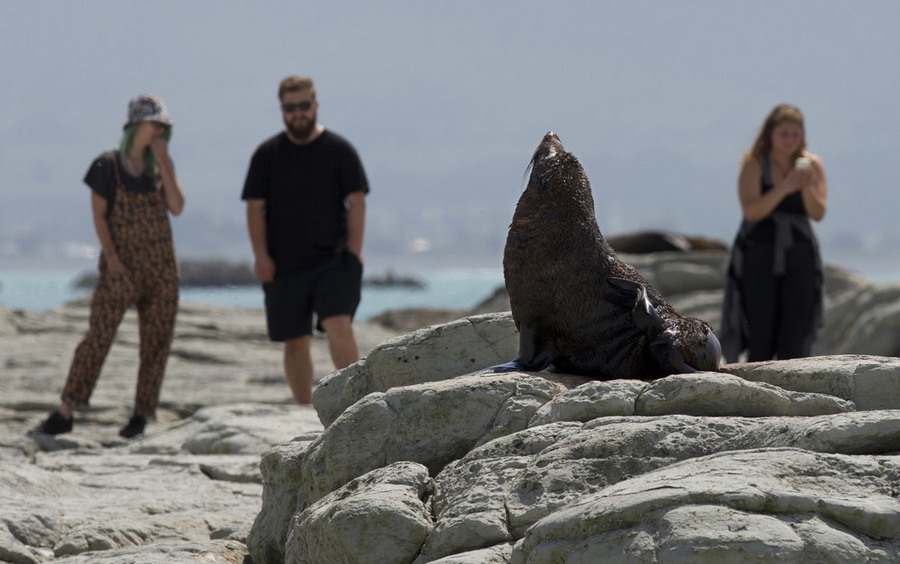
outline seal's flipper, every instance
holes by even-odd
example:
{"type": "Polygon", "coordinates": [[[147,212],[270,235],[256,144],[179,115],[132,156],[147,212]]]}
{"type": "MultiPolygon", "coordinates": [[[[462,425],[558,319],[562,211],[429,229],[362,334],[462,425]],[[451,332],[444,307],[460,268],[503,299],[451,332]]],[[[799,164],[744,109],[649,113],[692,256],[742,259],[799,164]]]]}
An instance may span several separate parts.
{"type": "Polygon", "coordinates": [[[524,370],[520,364],[518,359],[513,360],[513,361],[506,363],[489,367],[477,372],[478,374],[497,373],[518,372],[524,370]]]}
{"type": "Polygon", "coordinates": [[[664,320],[650,302],[646,288],[641,284],[621,278],[609,278],[609,284],[613,287],[615,299],[630,300],[633,305],[631,312],[633,321],[636,327],[648,337],[651,355],[663,374],[698,372],[698,368],[693,364],[699,364],[695,356],[706,357],[714,352],[703,352],[684,349],[683,343],[679,343],[671,321],[664,320]]]}
{"type": "Polygon", "coordinates": [[[718,370],[721,359],[721,346],[715,334],[710,330],[705,332],[705,344],[695,346],[679,352],[678,356],[689,369],[682,372],[690,372],[709,371],[714,372],[718,370]]]}
{"type": "Polygon", "coordinates": [[[615,277],[609,277],[607,282],[613,292],[609,296],[611,302],[628,307],[633,307],[642,296],[645,295],[644,287],[640,284],[623,278],[615,277]]]}
{"type": "Polygon", "coordinates": [[[636,326],[642,331],[650,336],[655,336],[664,329],[665,323],[654,306],[650,303],[646,289],[643,285],[623,278],[612,277],[607,280],[613,290],[611,297],[613,302],[630,307],[632,311],[632,318],[636,326]]]}
{"type": "Polygon", "coordinates": [[[555,356],[549,353],[544,354],[528,362],[524,362],[521,358],[517,358],[510,362],[499,365],[492,366],[481,371],[487,373],[491,372],[495,373],[516,372],[538,372],[543,370],[549,366],[555,356]]]}
{"type": "Polygon", "coordinates": [[[710,331],[706,332],[707,338],[707,344],[697,364],[698,369],[705,371],[718,371],[722,358],[722,349],[721,344],[714,332],[710,331]]]}
{"type": "Polygon", "coordinates": [[[654,339],[650,342],[650,348],[652,355],[663,372],[667,374],[684,373],[694,373],[698,371],[696,368],[690,365],[679,351],[675,348],[673,340],[673,334],[667,331],[663,331],[654,339]]]}
{"type": "Polygon", "coordinates": [[[538,372],[548,367],[557,356],[555,351],[541,349],[539,344],[540,334],[532,324],[522,323],[519,327],[519,349],[518,356],[513,361],[486,369],[491,372],[510,372],[517,371],[538,372]]]}
{"type": "Polygon", "coordinates": [[[670,330],[665,330],[659,336],[651,341],[650,346],[653,357],[663,371],[670,374],[677,373],[692,373],[704,371],[717,372],[721,358],[721,346],[715,334],[709,329],[705,334],[705,344],[701,345],[689,346],[683,342],[678,343],[674,333],[670,330]]]}

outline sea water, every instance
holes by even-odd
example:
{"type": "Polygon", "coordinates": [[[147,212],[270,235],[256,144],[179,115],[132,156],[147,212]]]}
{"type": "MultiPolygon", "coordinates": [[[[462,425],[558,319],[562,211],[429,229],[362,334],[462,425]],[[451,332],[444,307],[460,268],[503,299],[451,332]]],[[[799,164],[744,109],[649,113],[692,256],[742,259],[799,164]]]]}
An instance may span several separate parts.
{"type": "MultiPolygon", "coordinates": [[[[470,309],[488,297],[503,284],[502,270],[498,268],[469,267],[438,268],[414,277],[423,283],[422,288],[364,286],[356,318],[361,321],[388,310],[411,308],[454,309],[470,309]]],[[[75,288],[72,283],[84,271],[76,270],[40,268],[0,271],[0,304],[12,309],[43,312],[90,295],[90,290],[75,288]]],[[[181,302],[234,307],[263,307],[263,292],[259,286],[214,288],[181,288],[181,302]]]]}
{"type": "MultiPolygon", "coordinates": [[[[494,266],[461,266],[443,267],[432,265],[411,275],[425,284],[422,288],[364,286],[356,319],[362,321],[389,310],[411,308],[452,309],[468,309],[475,306],[504,284],[501,264],[494,266]]],[[[72,283],[79,275],[96,268],[54,268],[45,266],[40,268],[0,268],[0,303],[10,308],[39,312],[59,307],[70,301],[88,296],[89,290],[75,288],[72,283]]],[[[181,288],[181,302],[234,307],[263,307],[263,293],[259,286],[216,288],[181,288]]],[[[874,283],[900,283],[900,269],[896,260],[879,259],[845,255],[834,262],[856,271],[874,283]]],[[[408,274],[401,271],[400,276],[408,274]]]]}

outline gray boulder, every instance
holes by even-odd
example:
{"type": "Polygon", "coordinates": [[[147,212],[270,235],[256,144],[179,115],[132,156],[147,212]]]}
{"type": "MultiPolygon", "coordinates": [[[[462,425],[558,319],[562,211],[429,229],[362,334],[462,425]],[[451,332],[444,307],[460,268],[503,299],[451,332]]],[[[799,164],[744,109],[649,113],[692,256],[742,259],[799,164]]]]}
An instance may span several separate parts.
{"type": "Polygon", "coordinates": [[[313,401],[323,425],[328,426],[351,405],[370,393],[386,391],[392,387],[439,381],[511,360],[518,351],[518,338],[511,314],[478,315],[418,330],[409,334],[389,339],[376,347],[361,361],[343,370],[335,372],[324,378],[314,390],[313,401]]]}
{"type": "Polygon", "coordinates": [[[0,561],[29,563],[63,559],[68,562],[240,562],[248,553],[245,543],[259,506],[263,488],[259,465],[260,454],[291,438],[316,436],[323,430],[312,410],[283,405],[234,404],[208,408],[176,424],[150,427],[148,434],[135,440],[104,443],[105,439],[74,433],[52,437],[36,433],[30,436],[42,448],[32,453],[30,464],[22,457],[4,456],[0,461],[0,561]]]}
{"type": "MultiPolygon", "coordinates": [[[[61,559],[67,564],[122,564],[126,563],[145,564],[233,564],[247,561],[249,557],[246,547],[240,541],[228,540],[209,540],[204,542],[182,541],[158,541],[130,547],[94,551],[61,559]]],[[[15,559],[9,562],[20,562],[15,559]]],[[[32,562],[27,559],[21,562],[32,562]]]]}
{"type": "Polygon", "coordinates": [[[297,439],[276,447],[264,454],[260,466],[264,486],[262,494],[262,508],[256,517],[252,526],[254,533],[247,538],[247,545],[259,562],[277,562],[284,559],[289,525],[295,514],[305,509],[307,504],[301,501],[303,489],[302,474],[294,471],[301,463],[311,440],[297,439]]]}
{"type": "Polygon", "coordinates": [[[325,562],[346,562],[379,564],[386,562],[408,562],[415,558],[432,527],[431,517],[423,502],[433,486],[427,469],[421,465],[409,462],[397,462],[368,473],[351,481],[298,514],[287,538],[285,560],[286,564],[315,564],[325,562]]]}
{"type": "Polygon", "coordinates": [[[737,363],[723,366],[721,370],[751,381],[765,382],[786,390],[823,394],[850,401],[862,410],[896,409],[900,398],[900,359],[893,357],[880,357],[860,355],[838,355],[825,357],[813,357],[788,361],[774,361],[754,363],[737,363]]]}
{"type": "Polygon", "coordinates": [[[794,449],[762,449],[719,453],[678,463],[614,485],[572,503],[535,523],[517,544],[510,560],[512,564],[624,562],[722,563],[729,562],[896,562],[900,537],[900,503],[897,499],[896,484],[900,476],[900,461],[895,457],[853,457],[823,454],[794,449]]]}
{"type": "Polygon", "coordinates": [[[435,496],[433,503],[436,525],[423,550],[424,559],[473,548],[472,541],[484,546],[519,538],[537,521],[591,493],[600,491],[606,487],[678,462],[721,452],[763,448],[792,447],[821,452],[852,454],[886,453],[900,451],[900,438],[897,433],[900,411],[882,414],[869,412],[848,414],[841,418],[735,418],[678,416],[660,417],[613,417],[597,419],[584,424],[558,423],[535,427],[487,444],[448,466],[435,477],[435,496]],[[482,539],[455,533],[459,531],[492,531],[492,536],[481,534],[482,539]]]}
{"type": "Polygon", "coordinates": [[[474,375],[426,384],[396,387],[370,394],[349,408],[310,445],[303,462],[303,481],[308,501],[313,502],[356,477],[396,461],[416,461],[435,473],[448,463],[462,456],[474,447],[490,440],[525,428],[538,408],[564,387],[539,376],[516,374],[512,376],[500,375],[474,375]]]}
{"type": "MultiPolygon", "coordinates": [[[[677,375],[655,381],[623,380],[600,382],[551,373],[468,373],[472,338],[453,341],[457,330],[471,336],[473,324],[469,320],[396,338],[386,345],[394,354],[369,365],[361,381],[362,366],[331,376],[331,385],[319,390],[316,400],[343,412],[322,419],[330,422],[319,437],[281,458],[277,473],[262,469],[266,491],[271,477],[293,489],[270,489],[291,500],[296,512],[255,523],[248,539],[251,556],[264,562],[309,557],[311,545],[281,539],[317,538],[320,515],[342,514],[341,504],[352,497],[354,511],[374,515],[425,515],[426,523],[405,526],[427,531],[416,551],[405,545],[384,562],[559,562],[633,562],[729,562],[751,557],[763,562],[800,561],[844,562],[853,550],[874,562],[893,562],[900,557],[896,481],[900,446],[900,359],[864,356],[825,357],[766,363],[725,365],[721,372],[677,375]],[[379,495],[351,496],[363,484],[380,484],[397,463],[426,469],[434,487],[417,501],[412,486],[390,502],[379,495]],[[408,369],[410,359],[424,367],[428,353],[438,350],[448,368],[424,374],[408,369]],[[253,539],[268,539],[264,559],[253,539]],[[854,502],[872,491],[875,503],[854,502]]],[[[363,554],[366,538],[385,534],[374,519],[355,522],[358,530],[329,541],[328,554],[363,554]]],[[[489,365],[510,356],[484,351],[479,356],[489,365]]],[[[508,314],[495,314],[495,327],[508,322],[508,314]]],[[[276,504],[264,494],[263,514],[276,504]]],[[[491,315],[478,317],[478,324],[491,324],[491,315]]]]}

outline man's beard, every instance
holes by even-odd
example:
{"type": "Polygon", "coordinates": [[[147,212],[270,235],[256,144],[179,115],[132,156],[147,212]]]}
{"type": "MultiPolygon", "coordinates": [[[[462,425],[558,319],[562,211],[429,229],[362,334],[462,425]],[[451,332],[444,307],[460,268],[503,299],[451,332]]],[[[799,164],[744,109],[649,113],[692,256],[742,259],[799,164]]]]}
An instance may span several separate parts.
{"type": "Polygon", "coordinates": [[[295,138],[299,140],[305,140],[311,137],[311,136],[315,130],[317,123],[317,116],[313,115],[306,123],[306,125],[301,127],[297,127],[286,121],[285,125],[289,133],[295,138]]]}

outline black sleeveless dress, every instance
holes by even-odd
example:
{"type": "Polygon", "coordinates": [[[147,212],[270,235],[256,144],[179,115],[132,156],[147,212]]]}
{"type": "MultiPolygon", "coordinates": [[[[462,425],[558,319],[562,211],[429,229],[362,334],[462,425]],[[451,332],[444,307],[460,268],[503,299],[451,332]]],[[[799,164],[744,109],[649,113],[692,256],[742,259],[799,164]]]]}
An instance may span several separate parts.
{"type": "MultiPolygon", "coordinates": [[[[769,216],[757,222],[744,221],[737,234],[730,258],[719,338],[726,362],[736,362],[742,352],[747,350],[747,361],[794,358],[810,356],[817,333],[824,321],[823,269],[817,240],[804,207],[801,194],[797,192],[785,197],[769,216]]],[[[764,158],[761,189],[764,194],[773,188],[769,158],[764,158]]]]}

